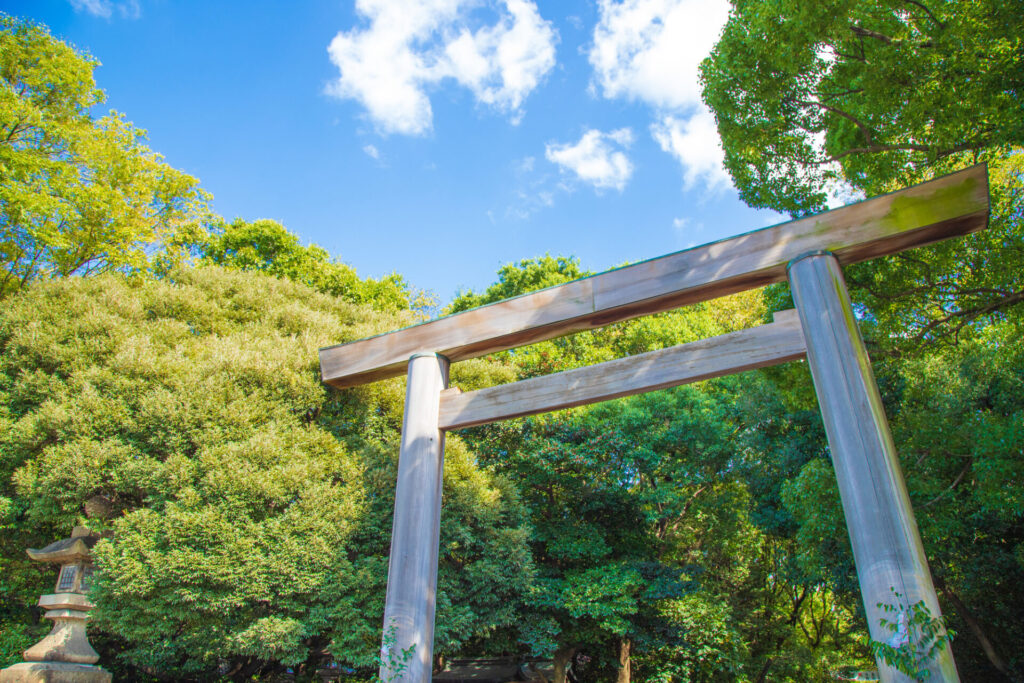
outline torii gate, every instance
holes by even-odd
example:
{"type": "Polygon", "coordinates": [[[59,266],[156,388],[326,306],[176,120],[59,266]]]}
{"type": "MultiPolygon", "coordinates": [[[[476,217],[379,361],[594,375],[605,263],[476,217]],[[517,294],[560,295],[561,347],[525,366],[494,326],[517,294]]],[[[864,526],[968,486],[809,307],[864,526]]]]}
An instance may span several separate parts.
{"type": "MultiPolygon", "coordinates": [[[[841,266],[984,229],[989,213],[987,171],[982,164],[920,185],[830,211],[649,260],[382,335],[320,350],[322,381],[339,389],[408,373],[384,620],[386,635],[381,678],[406,683],[425,683],[431,680],[444,438],[447,431],[660,389],[807,357],[820,405],[851,542],[871,638],[883,642],[892,636],[878,621],[884,616],[877,603],[889,603],[896,588],[905,608],[922,600],[935,617],[940,609],[878,390],[844,281],[841,266]],[[449,364],[782,281],[789,279],[797,310],[778,313],[771,324],[586,367],[465,393],[448,385],[449,364]],[[413,653],[400,667],[386,650],[413,653]]],[[[948,646],[930,663],[930,681],[960,680],[948,646]]],[[[910,682],[909,678],[879,663],[882,682],[910,682]]]]}

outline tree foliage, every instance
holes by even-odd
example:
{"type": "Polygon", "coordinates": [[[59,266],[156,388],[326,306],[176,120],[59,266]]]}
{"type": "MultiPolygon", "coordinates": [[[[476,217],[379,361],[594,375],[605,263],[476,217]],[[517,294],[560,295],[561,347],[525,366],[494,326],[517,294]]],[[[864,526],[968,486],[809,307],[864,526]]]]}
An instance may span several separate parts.
{"type": "Polygon", "coordinates": [[[824,209],[827,182],[841,180],[871,194],[916,182],[929,167],[945,168],[949,159],[990,159],[1024,143],[1018,96],[1024,83],[1024,54],[1019,43],[1024,23],[1020,2],[904,2],[852,0],[826,4],[773,0],[737,0],[721,39],[702,68],[705,99],[717,115],[728,167],[744,200],[753,205],[799,213],[824,209]]]}
{"type": "Polygon", "coordinates": [[[424,308],[432,303],[421,294],[414,294],[400,275],[392,274],[379,280],[360,278],[351,266],[332,259],[326,251],[317,245],[302,246],[297,236],[275,221],[264,219],[249,222],[238,219],[230,223],[217,226],[199,247],[200,261],[246,271],[258,271],[299,282],[319,291],[357,303],[366,303],[380,310],[403,310],[411,307],[424,308]]]}
{"type": "MultiPolygon", "coordinates": [[[[467,435],[484,465],[516,482],[531,515],[530,547],[537,567],[537,583],[525,607],[524,624],[517,637],[532,652],[576,663],[579,680],[730,681],[770,674],[780,680],[826,680],[836,666],[863,662],[868,651],[852,630],[853,602],[836,597],[826,580],[799,572],[790,518],[778,498],[781,482],[822,451],[823,430],[793,423],[788,405],[803,399],[786,399],[761,372],[565,412],[469,430],[467,435]],[[800,442],[792,438],[800,429],[811,433],[800,442]]],[[[767,315],[762,293],[756,291],[525,347],[499,356],[523,378],[712,336],[759,323],[767,315]]],[[[464,292],[460,302],[481,305],[503,296],[516,296],[586,274],[573,260],[545,257],[502,266],[498,282],[482,295],[464,292]]]]}
{"type": "MultiPolygon", "coordinates": [[[[851,0],[826,5],[775,0],[737,0],[718,46],[702,67],[705,100],[716,114],[728,169],[745,201],[798,214],[824,209],[829,193],[841,187],[871,196],[983,161],[988,163],[991,198],[990,226],[976,234],[846,268],[846,275],[870,349],[942,606],[959,634],[952,646],[962,675],[971,680],[1023,680],[1017,592],[998,587],[1017,584],[1021,569],[1021,502],[1013,496],[1015,473],[1023,470],[1018,393],[1024,306],[1024,134],[1020,102],[1024,57],[1020,42],[1024,8],[1020,2],[886,2],[851,0]]],[[[788,516],[801,552],[800,570],[830,581],[841,590],[852,590],[852,562],[830,463],[814,457],[778,483],[782,517],[788,516]]],[[[784,301],[784,287],[772,295],[784,301]]]]}
{"type": "Polygon", "coordinates": [[[1024,126],[1019,94],[1024,86],[1024,51],[1019,43],[1024,26],[1024,3],[997,0],[940,2],[849,0],[837,3],[802,3],[789,0],[737,0],[721,39],[702,67],[703,97],[716,115],[727,167],[745,202],[798,215],[824,209],[831,193],[849,191],[871,195],[890,191],[982,161],[989,162],[993,214],[987,231],[850,268],[849,280],[882,328],[882,338],[903,338],[915,342],[950,341],[1006,316],[1019,317],[1024,296],[1024,223],[1022,209],[1024,126]]]}
{"type": "Polygon", "coordinates": [[[136,271],[168,266],[184,257],[188,246],[202,235],[208,215],[208,195],[198,187],[198,180],[167,165],[144,144],[145,134],[115,112],[95,120],[89,111],[105,97],[95,85],[92,73],[98,62],[49,35],[46,28],[0,14],[0,212],[0,297],[7,297],[33,280],[117,270],[136,271]]]}
{"type": "Polygon", "coordinates": [[[512,263],[506,264],[499,269],[497,281],[480,294],[470,291],[460,291],[446,308],[445,313],[456,313],[483,305],[499,301],[592,275],[594,273],[582,269],[578,259],[574,257],[552,257],[548,253],[543,257],[521,260],[518,264],[512,263]]]}
{"type": "MultiPolygon", "coordinates": [[[[392,381],[345,393],[328,390],[319,381],[316,348],[408,323],[411,312],[382,313],[267,275],[208,268],[172,271],[167,279],[128,279],[116,274],[39,283],[20,293],[0,315],[0,469],[6,623],[23,623],[40,593],[52,582],[51,570],[26,566],[24,548],[45,545],[79,522],[114,535],[95,549],[99,570],[94,623],[108,661],[125,677],[200,678],[220,673],[238,679],[286,666],[313,668],[329,654],[349,664],[369,666],[379,641],[402,392],[402,382],[392,381]]],[[[475,468],[471,454],[453,437],[447,464],[438,638],[442,654],[509,622],[531,572],[516,494],[506,483],[475,468]]],[[[491,369],[479,362],[466,369],[463,382],[494,381],[491,369]]]]}

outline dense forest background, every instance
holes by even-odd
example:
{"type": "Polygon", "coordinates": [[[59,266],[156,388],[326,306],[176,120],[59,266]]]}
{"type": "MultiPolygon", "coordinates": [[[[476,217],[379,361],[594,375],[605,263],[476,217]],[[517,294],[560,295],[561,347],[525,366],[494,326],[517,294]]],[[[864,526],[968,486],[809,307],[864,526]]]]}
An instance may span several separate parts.
{"type": "MultiPolygon", "coordinates": [[[[23,551],[65,537],[76,523],[110,535],[97,545],[92,638],[106,667],[122,680],[247,680],[291,671],[303,679],[331,659],[369,679],[379,645],[403,391],[398,378],[338,392],[320,384],[316,350],[588,275],[575,258],[543,256],[506,265],[484,292],[464,292],[442,307],[397,275],[371,280],[270,220],[228,222],[213,214],[198,180],[168,166],[122,114],[92,115],[103,94],[93,82],[94,61],[30,22],[0,15],[0,611],[0,666],[11,663],[49,628],[33,605],[53,585],[54,568],[31,563],[23,551]]],[[[730,173],[746,202],[799,215],[823,209],[831,192],[876,195],[984,160],[993,192],[990,227],[981,233],[846,269],[896,442],[963,681],[1024,681],[1024,112],[1024,9],[1019,2],[910,2],[738,0],[720,42],[702,68],[705,99],[716,115],[730,173]]],[[[849,544],[809,372],[796,363],[590,407],[461,431],[447,442],[435,655],[523,654],[550,657],[582,681],[828,681],[841,669],[873,666],[849,544]]],[[[454,365],[451,383],[468,390],[647,351],[759,324],[792,303],[782,285],[454,365]]]]}

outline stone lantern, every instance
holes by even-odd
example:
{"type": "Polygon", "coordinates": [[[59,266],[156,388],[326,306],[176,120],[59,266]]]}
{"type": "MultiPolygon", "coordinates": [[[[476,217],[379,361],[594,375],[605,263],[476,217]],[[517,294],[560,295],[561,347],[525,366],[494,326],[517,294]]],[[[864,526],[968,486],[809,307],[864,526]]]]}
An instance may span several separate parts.
{"type": "Polygon", "coordinates": [[[57,541],[40,550],[28,549],[28,554],[33,560],[61,564],[54,593],[41,596],[38,605],[46,609],[44,617],[54,622],[53,630],[43,639],[23,653],[25,661],[0,671],[0,683],[111,683],[111,674],[95,664],[100,658],[88,641],[86,633],[87,612],[93,607],[86,596],[92,571],[90,550],[101,537],[84,527],[75,527],[70,538],[57,541]]]}

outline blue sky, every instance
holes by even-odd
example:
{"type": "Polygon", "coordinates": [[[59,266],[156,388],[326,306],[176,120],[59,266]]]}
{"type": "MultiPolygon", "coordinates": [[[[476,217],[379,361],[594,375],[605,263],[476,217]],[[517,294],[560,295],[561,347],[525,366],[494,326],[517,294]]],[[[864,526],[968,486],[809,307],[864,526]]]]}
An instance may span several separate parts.
{"type": "Polygon", "coordinates": [[[372,277],[395,271],[447,302],[458,288],[484,289],[503,263],[545,254],[578,256],[585,268],[600,270],[719,239],[784,220],[780,215],[743,206],[722,169],[713,121],[700,103],[696,69],[727,17],[728,5],[717,0],[407,0],[218,2],[183,0],[4,0],[3,11],[45,23],[58,36],[100,59],[96,82],[107,94],[106,104],[149,132],[149,145],[175,167],[195,175],[214,196],[213,209],[227,218],[272,218],[372,277]]]}

